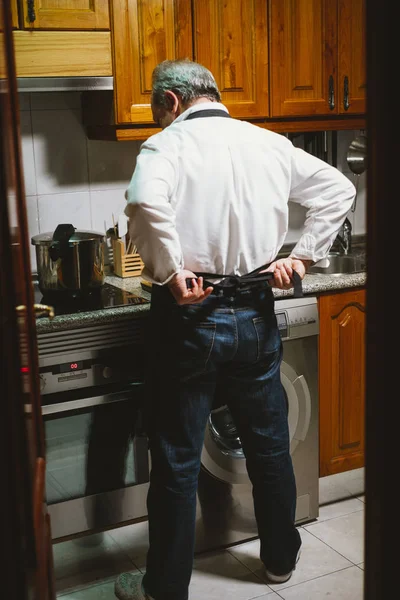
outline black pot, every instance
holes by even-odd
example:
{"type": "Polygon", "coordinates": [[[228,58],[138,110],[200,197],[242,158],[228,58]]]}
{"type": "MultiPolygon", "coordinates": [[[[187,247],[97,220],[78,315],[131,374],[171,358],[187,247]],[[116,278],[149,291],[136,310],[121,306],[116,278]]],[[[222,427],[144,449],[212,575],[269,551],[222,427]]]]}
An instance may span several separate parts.
{"type": "Polygon", "coordinates": [[[39,289],[45,297],[57,293],[80,295],[100,288],[104,283],[104,253],[105,235],[97,232],[87,231],[77,231],[72,224],[60,224],[53,233],[44,233],[32,237],[31,242],[35,247],[36,253],[39,289]]]}

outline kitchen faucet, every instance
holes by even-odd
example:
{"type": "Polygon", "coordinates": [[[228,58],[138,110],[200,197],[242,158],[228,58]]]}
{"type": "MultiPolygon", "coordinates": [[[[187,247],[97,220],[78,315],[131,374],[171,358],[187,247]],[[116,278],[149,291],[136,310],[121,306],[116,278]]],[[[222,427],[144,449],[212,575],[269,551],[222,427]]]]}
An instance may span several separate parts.
{"type": "Polygon", "coordinates": [[[341,228],[338,233],[335,241],[339,247],[340,253],[346,255],[351,253],[352,247],[352,243],[351,237],[352,231],[352,227],[351,223],[347,217],[346,218],[341,228]]]}

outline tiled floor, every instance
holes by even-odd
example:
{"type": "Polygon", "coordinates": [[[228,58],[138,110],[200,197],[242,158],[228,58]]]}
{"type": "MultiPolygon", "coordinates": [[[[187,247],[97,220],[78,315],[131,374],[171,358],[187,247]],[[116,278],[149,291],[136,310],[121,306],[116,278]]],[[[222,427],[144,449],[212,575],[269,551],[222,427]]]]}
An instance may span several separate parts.
{"type": "MultiPolygon", "coordinates": [[[[320,513],[317,520],[299,528],[302,539],[302,554],[296,570],[290,580],[284,584],[266,584],[258,557],[259,545],[258,540],[243,543],[222,551],[206,553],[196,557],[190,590],[190,600],[248,600],[252,599],[317,600],[331,598],[338,600],[363,600],[364,520],[364,468],[342,474],[320,479],[320,513]]],[[[143,570],[147,545],[147,523],[141,523],[54,545],[54,556],[57,597],[66,600],[115,600],[113,589],[116,575],[123,571],[143,570]]]]}

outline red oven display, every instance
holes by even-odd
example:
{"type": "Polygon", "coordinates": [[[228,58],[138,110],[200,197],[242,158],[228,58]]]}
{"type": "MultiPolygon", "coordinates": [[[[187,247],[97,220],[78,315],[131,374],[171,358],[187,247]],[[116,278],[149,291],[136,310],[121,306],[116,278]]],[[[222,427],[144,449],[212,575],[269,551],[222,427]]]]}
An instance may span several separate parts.
{"type": "Polygon", "coordinates": [[[76,371],[81,370],[84,368],[84,361],[78,361],[74,362],[66,363],[59,365],[59,373],[64,373],[76,371]]]}

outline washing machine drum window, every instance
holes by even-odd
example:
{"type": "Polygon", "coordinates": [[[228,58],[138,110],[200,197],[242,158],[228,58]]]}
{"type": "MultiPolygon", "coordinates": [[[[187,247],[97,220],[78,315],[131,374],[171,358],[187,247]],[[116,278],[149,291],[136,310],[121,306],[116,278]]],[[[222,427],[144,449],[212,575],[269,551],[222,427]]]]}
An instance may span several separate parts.
{"type": "MultiPolygon", "coordinates": [[[[235,424],[227,405],[212,411],[206,430],[201,460],[202,466],[209,474],[222,481],[232,484],[248,484],[249,480],[247,472],[244,454],[235,424]]],[[[311,417],[311,397],[306,381],[302,375],[298,375],[292,367],[283,361],[281,365],[281,378],[286,396],[288,407],[288,416],[291,445],[291,454],[293,455],[299,443],[305,440],[309,428],[311,417]]]]}
{"type": "Polygon", "coordinates": [[[234,458],[243,458],[244,456],[240,439],[233,419],[228,407],[224,406],[212,411],[210,416],[208,426],[210,435],[214,443],[219,449],[221,452],[231,456],[234,458]]]}

